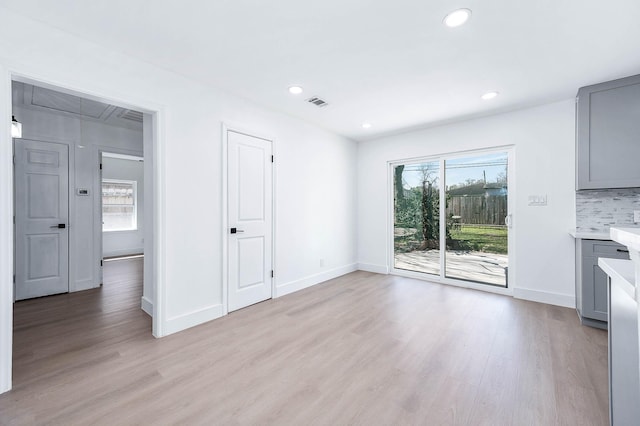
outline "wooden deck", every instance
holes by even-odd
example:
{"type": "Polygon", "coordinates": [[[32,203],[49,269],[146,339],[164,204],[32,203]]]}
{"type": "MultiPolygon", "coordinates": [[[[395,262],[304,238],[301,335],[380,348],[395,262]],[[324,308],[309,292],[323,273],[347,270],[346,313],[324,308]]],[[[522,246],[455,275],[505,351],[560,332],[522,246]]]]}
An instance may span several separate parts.
{"type": "MultiPolygon", "coordinates": [[[[505,269],[508,265],[508,255],[486,253],[474,251],[446,251],[447,277],[501,286],[506,286],[505,269]]],[[[439,275],[440,271],[439,260],[440,250],[427,250],[395,254],[395,268],[424,273],[439,275]]]]}

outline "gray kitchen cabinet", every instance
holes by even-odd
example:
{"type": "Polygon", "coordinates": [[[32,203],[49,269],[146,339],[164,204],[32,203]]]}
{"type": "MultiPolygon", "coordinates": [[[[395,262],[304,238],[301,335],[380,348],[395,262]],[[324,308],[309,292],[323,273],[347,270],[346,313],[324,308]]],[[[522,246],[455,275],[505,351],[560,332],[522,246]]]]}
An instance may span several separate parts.
{"type": "Polygon", "coordinates": [[[615,188],[640,187],[640,168],[637,161],[640,156],[640,75],[629,77],[585,87],[579,89],[576,102],[576,190],[615,188]]]}
{"type": "Polygon", "coordinates": [[[598,258],[629,259],[627,247],[612,241],[576,239],[576,307],[582,324],[605,329],[607,328],[608,303],[607,298],[607,290],[608,278],[604,271],[598,266],[598,258]]]}

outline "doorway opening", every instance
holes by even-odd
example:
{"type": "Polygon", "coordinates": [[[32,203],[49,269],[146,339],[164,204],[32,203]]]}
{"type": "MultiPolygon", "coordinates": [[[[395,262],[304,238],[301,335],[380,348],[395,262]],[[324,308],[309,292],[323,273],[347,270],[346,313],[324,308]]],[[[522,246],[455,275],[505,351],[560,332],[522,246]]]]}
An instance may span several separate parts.
{"type": "Polygon", "coordinates": [[[411,275],[459,285],[472,284],[487,285],[507,289],[509,285],[509,248],[512,235],[510,204],[512,188],[510,181],[512,158],[513,154],[510,148],[446,155],[436,157],[390,163],[393,190],[392,217],[393,222],[392,269],[394,273],[411,275]]]}
{"type": "MultiPolygon", "coordinates": [[[[32,347],[48,343],[46,338],[34,340],[26,336],[58,335],[60,339],[88,339],[95,344],[95,339],[87,337],[113,319],[121,325],[132,319],[148,331],[156,332],[154,256],[144,256],[154,245],[153,175],[154,116],[134,109],[87,97],[83,95],[25,80],[12,81],[12,113],[22,124],[22,136],[14,139],[14,296],[14,377],[18,383],[22,373],[31,368],[25,358],[18,356],[25,351],[24,343],[32,347]],[[57,330],[48,329],[48,321],[56,317],[57,330]],[[41,311],[41,322],[30,318],[41,311]],[[103,230],[103,214],[108,222],[108,230],[103,230]],[[103,211],[104,199],[108,203],[106,215],[103,211]],[[105,263],[105,256],[118,260],[105,263]],[[69,332],[59,327],[65,324],[69,327],[69,332]]],[[[65,344],[57,346],[63,352],[65,344]]]]}

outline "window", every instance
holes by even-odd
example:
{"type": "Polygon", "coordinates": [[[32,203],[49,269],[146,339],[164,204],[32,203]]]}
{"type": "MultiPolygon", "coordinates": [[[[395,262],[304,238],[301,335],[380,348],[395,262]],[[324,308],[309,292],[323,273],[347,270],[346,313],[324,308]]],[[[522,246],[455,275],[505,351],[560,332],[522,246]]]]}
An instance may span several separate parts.
{"type": "Polygon", "coordinates": [[[137,229],[137,200],[136,181],[117,180],[105,179],[102,182],[102,214],[103,232],[114,231],[125,231],[137,229]]]}

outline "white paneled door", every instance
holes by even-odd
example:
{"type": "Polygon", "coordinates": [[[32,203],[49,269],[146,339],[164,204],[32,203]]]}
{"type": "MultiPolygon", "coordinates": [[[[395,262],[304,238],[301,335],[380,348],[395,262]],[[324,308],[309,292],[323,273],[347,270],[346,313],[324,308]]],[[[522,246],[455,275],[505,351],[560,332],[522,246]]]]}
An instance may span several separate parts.
{"type": "Polygon", "coordinates": [[[272,142],[267,140],[228,130],[228,234],[228,308],[229,312],[272,298],[272,142]]]}
{"type": "Polygon", "coordinates": [[[15,288],[16,300],[26,299],[60,293],[68,292],[68,242],[68,179],[69,169],[68,146],[60,144],[19,139],[15,141],[15,288]]]}

